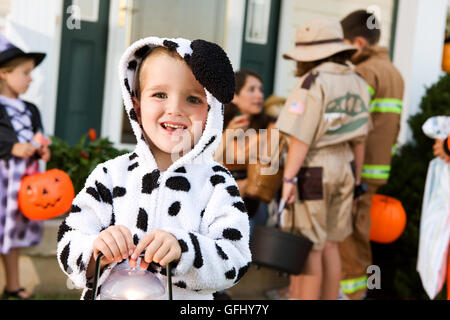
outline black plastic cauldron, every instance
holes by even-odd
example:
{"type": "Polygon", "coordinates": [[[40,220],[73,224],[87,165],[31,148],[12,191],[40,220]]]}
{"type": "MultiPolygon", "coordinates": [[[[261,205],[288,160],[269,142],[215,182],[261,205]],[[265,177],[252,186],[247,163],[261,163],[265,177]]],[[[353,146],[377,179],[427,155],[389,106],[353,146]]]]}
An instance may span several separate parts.
{"type": "MultiPolygon", "coordinates": [[[[277,222],[274,227],[258,226],[254,228],[253,236],[250,243],[250,247],[253,261],[252,262],[258,266],[262,266],[277,270],[282,273],[293,274],[300,274],[313,244],[310,240],[302,236],[280,230],[280,216],[283,211],[286,203],[282,200],[276,214],[277,222]]],[[[294,220],[291,227],[294,228],[294,220]]],[[[291,218],[294,219],[294,213],[291,218]]]]}

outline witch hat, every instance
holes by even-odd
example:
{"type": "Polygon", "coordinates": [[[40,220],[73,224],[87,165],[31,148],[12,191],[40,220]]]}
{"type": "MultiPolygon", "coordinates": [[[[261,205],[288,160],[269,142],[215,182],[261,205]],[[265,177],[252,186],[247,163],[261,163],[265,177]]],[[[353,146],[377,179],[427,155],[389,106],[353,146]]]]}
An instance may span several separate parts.
{"type": "Polygon", "coordinates": [[[46,55],[45,53],[33,52],[27,53],[22,50],[14,45],[4,36],[0,34],[0,68],[5,64],[13,59],[20,57],[27,57],[32,58],[35,62],[35,66],[38,66],[42,62],[46,55]]]}

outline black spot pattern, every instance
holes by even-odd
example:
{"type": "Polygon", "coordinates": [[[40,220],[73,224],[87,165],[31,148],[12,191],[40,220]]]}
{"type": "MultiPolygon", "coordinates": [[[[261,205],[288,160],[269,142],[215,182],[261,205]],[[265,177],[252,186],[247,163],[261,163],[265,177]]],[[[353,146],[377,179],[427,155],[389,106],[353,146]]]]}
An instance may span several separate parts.
{"type": "Polygon", "coordinates": [[[182,254],[183,253],[188,251],[188,246],[186,242],[184,240],[180,239],[178,240],[181,250],[182,254]]]}
{"type": "Polygon", "coordinates": [[[138,118],[136,113],[134,109],[135,108],[131,108],[130,113],[129,111],[130,119],[131,119],[137,122],[138,122],[138,118]]]}
{"type": "Polygon", "coordinates": [[[137,234],[136,233],[133,237],[133,241],[134,245],[137,245],[139,242],[139,238],[137,234]]]}
{"type": "Polygon", "coordinates": [[[129,84],[128,79],[125,79],[124,82],[126,88],[129,93],[131,94],[131,90],[129,84]]]}
{"type": "Polygon", "coordinates": [[[146,45],[142,47],[135,51],[135,57],[140,60],[141,59],[145,57],[149,52],[150,50],[150,46],[148,45],[146,45]]]}
{"type": "Polygon", "coordinates": [[[115,214],[113,209],[112,213],[110,223],[109,225],[111,226],[115,225],[115,214]]]}
{"type": "Polygon", "coordinates": [[[92,187],[88,187],[86,190],[86,194],[87,193],[93,197],[98,201],[100,201],[100,196],[96,190],[92,187]]]}
{"type": "Polygon", "coordinates": [[[68,270],[69,266],[68,263],[68,259],[70,251],[70,241],[63,249],[61,252],[60,256],[60,260],[63,266],[64,270],[69,273],[68,270]]]}
{"type": "Polygon", "coordinates": [[[139,166],[139,163],[137,162],[133,164],[128,167],[128,171],[131,171],[139,166]]]}
{"type": "Polygon", "coordinates": [[[233,268],[225,273],[225,277],[230,280],[234,279],[236,275],[236,271],[235,268],[233,268]]]}
{"type": "Polygon", "coordinates": [[[103,169],[104,173],[107,173],[108,171],[106,167],[101,168],[103,169]]]}
{"type": "Polygon", "coordinates": [[[147,271],[151,272],[152,273],[157,273],[158,271],[156,267],[155,268],[155,263],[151,262],[153,263],[150,263],[147,269],[147,271]]]}
{"type": "Polygon", "coordinates": [[[219,175],[213,175],[210,179],[211,184],[214,186],[216,186],[216,185],[221,183],[225,183],[225,178],[223,176],[219,175]]]}
{"type": "Polygon", "coordinates": [[[201,252],[200,245],[197,238],[194,234],[190,233],[189,233],[192,243],[194,247],[195,256],[194,261],[194,267],[199,268],[201,268],[203,265],[203,258],[201,252]]]}
{"type": "Polygon", "coordinates": [[[231,185],[233,186],[228,186],[226,189],[230,196],[234,197],[239,196],[240,196],[239,189],[235,186],[231,185]]]}
{"type": "Polygon", "coordinates": [[[172,216],[176,216],[179,212],[181,208],[181,203],[179,201],[175,201],[177,202],[172,203],[168,210],[169,215],[172,216]]]}
{"type": "Polygon", "coordinates": [[[214,137],[211,137],[209,141],[205,145],[200,153],[201,155],[206,149],[206,148],[214,142],[216,138],[216,136],[212,136],[214,137]]]}
{"type": "Polygon", "coordinates": [[[144,193],[151,194],[153,190],[159,187],[159,183],[158,180],[160,176],[160,174],[159,170],[155,169],[155,170],[148,174],[144,175],[143,179],[142,180],[142,193],[144,193]]]}
{"type": "Polygon", "coordinates": [[[224,260],[228,260],[228,257],[221,247],[216,243],[217,244],[215,244],[218,255],[224,260]]]}
{"type": "Polygon", "coordinates": [[[250,265],[250,263],[247,264],[247,265],[239,269],[237,279],[236,277],[235,283],[237,283],[245,274],[247,272],[250,265]]]}
{"type": "Polygon", "coordinates": [[[240,201],[238,202],[234,202],[232,206],[236,208],[242,212],[245,213],[247,212],[244,202],[240,201]]]}
{"type": "Polygon", "coordinates": [[[84,271],[85,269],[85,265],[82,260],[82,255],[81,253],[79,257],[76,262],[76,263],[79,268],[80,271],[84,271]]]}
{"type": "Polygon", "coordinates": [[[112,204],[112,195],[110,190],[101,183],[97,181],[96,180],[95,184],[97,188],[99,194],[103,202],[110,204],[112,204]]]}
{"type": "Polygon", "coordinates": [[[72,205],[70,211],[70,213],[74,213],[81,212],[81,208],[76,205],[72,205]]]}
{"type": "Polygon", "coordinates": [[[239,241],[242,237],[242,235],[240,231],[234,228],[228,228],[224,229],[222,234],[224,238],[234,241],[239,241]]]}
{"type": "Polygon", "coordinates": [[[230,177],[231,175],[231,173],[225,168],[219,165],[217,165],[212,168],[214,172],[223,172],[229,175],[230,177]]]}
{"type": "Polygon", "coordinates": [[[137,61],[135,60],[133,60],[129,62],[128,65],[128,69],[133,70],[135,70],[137,66],[137,61]]]}
{"type": "Polygon", "coordinates": [[[175,282],[174,285],[180,288],[185,289],[186,289],[187,286],[185,282],[183,281],[177,281],[179,282],[175,282]]]}
{"type": "Polygon", "coordinates": [[[164,40],[163,43],[164,46],[166,47],[170,50],[176,50],[176,49],[178,46],[179,45],[175,42],[168,40],[164,40]]]}
{"type": "Polygon", "coordinates": [[[148,215],[144,209],[142,208],[139,209],[139,210],[136,227],[146,232],[147,231],[148,223],[148,215]]]}
{"type": "Polygon", "coordinates": [[[229,103],[233,99],[235,83],[233,68],[226,54],[221,47],[214,43],[202,40],[195,40],[191,42],[191,47],[193,51],[189,64],[196,79],[198,81],[215,97],[222,103],[229,103]]]}
{"type": "Polygon", "coordinates": [[[139,156],[135,153],[133,153],[129,156],[129,160],[131,161],[138,157],[139,156]]]}
{"type": "Polygon", "coordinates": [[[57,242],[60,242],[66,232],[73,230],[73,229],[66,224],[66,220],[64,220],[61,224],[58,230],[57,237],[57,242]]]}
{"type": "Polygon", "coordinates": [[[166,186],[171,189],[177,191],[186,191],[186,192],[190,190],[190,184],[188,180],[184,177],[180,176],[173,176],[175,177],[170,177],[166,182],[166,186]]]}
{"type": "Polygon", "coordinates": [[[177,168],[174,172],[179,173],[187,173],[185,167],[181,167],[177,168]]]}
{"type": "Polygon", "coordinates": [[[122,187],[114,187],[113,190],[113,198],[122,197],[126,194],[126,189],[122,187]]]}
{"type": "Polygon", "coordinates": [[[200,217],[203,218],[205,211],[205,209],[203,209],[200,214],[200,217]]]}

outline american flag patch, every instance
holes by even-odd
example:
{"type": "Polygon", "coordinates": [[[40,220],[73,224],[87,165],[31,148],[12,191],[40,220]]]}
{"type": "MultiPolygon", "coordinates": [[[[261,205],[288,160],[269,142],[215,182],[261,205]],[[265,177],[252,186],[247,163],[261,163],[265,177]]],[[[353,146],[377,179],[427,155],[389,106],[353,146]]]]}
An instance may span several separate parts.
{"type": "Polygon", "coordinates": [[[303,114],[305,107],[305,106],[302,102],[298,101],[293,101],[289,107],[289,111],[295,113],[299,115],[303,114]]]}

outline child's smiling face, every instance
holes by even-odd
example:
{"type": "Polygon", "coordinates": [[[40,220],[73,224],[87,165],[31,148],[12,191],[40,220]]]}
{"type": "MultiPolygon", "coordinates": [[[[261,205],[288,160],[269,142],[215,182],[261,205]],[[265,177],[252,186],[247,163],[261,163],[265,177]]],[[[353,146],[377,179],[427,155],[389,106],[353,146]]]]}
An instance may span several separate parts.
{"type": "Polygon", "coordinates": [[[204,129],[208,113],[208,106],[204,88],[195,78],[191,70],[179,56],[169,54],[163,51],[152,52],[144,61],[140,69],[139,82],[140,89],[139,99],[133,98],[134,107],[144,131],[144,135],[149,143],[153,153],[160,151],[167,154],[176,154],[190,150],[200,138],[204,129]]]}

